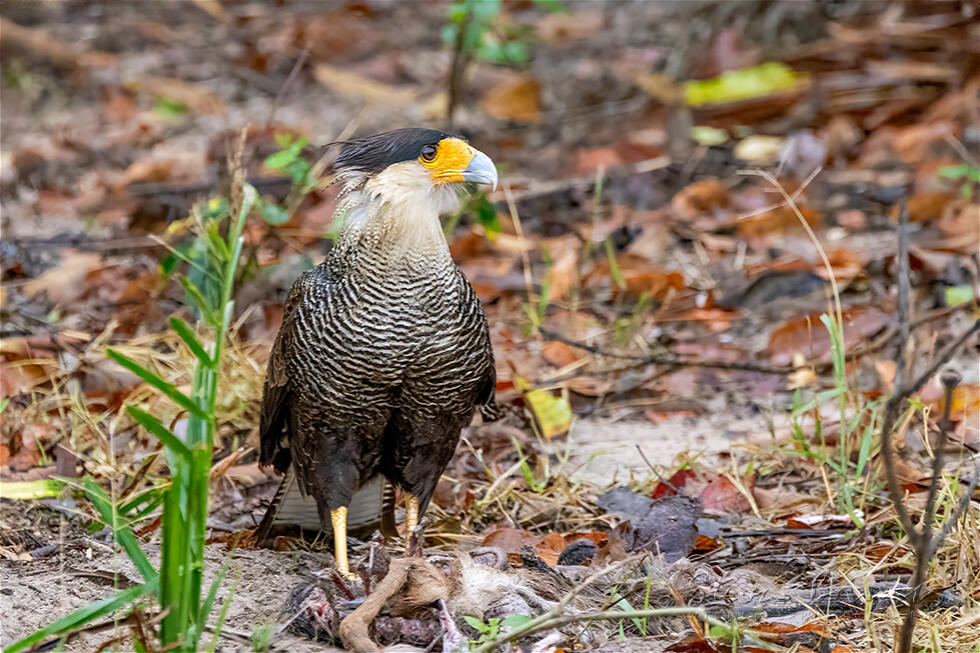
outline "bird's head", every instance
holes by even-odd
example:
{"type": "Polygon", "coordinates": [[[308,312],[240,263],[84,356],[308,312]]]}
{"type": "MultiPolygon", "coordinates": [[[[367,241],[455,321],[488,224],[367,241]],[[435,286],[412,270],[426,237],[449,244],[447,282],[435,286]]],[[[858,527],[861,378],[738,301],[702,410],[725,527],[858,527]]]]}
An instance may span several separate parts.
{"type": "Polygon", "coordinates": [[[437,130],[417,128],[403,128],[345,142],[334,164],[334,168],[348,190],[364,191],[369,199],[405,210],[426,210],[438,215],[458,209],[459,198],[477,186],[496,188],[497,172],[490,158],[461,139],[437,130]]]}

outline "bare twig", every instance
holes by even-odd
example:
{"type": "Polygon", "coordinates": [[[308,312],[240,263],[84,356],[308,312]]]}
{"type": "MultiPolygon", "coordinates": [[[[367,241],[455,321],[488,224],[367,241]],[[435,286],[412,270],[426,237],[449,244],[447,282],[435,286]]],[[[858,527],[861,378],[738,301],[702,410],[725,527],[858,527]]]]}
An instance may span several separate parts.
{"type": "MultiPolygon", "coordinates": [[[[907,336],[899,348],[896,364],[895,392],[886,404],[883,420],[881,438],[881,450],[890,501],[895,509],[902,528],[908,533],[914,533],[914,528],[909,513],[905,506],[904,499],[895,468],[895,452],[892,439],[894,425],[907,396],[905,391],[907,336]]],[[[905,205],[900,209],[898,232],[898,275],[908,277],[908,214],[905,205]]],[[[908,320],[908,299],[900,296],[910,292],[908,284],[898,281],[899,333],[909,333],[903,322],[908,320]]]]}
{"type": "Polygon", "coordinates": [[[272,125],[277,111],[283,99],[294,84],[310,53],[311,44],[308,42],[300,54],[290,72],[280,88],[275,98],[265,125],[269,126],[272,125]]]}
{"type": "Polygon", "coordinates": [[[949,362],[966,341],[980,330],[980,319],[974,321],[973,325],[965,331],[955,340],[939,353],[935,357],[931,365],[913,381],[906,387],[906,396],[913,394],[922,388],[938,371],[943,366],[949,362]]]}
{"type": "Polygon", "coordinates": [[[541,327],[538,331],[543,338],[560,342],[567,345],[599,355],[628,360],[633,360],[643,364],[656,364],[677,367],[700,367],[749,371],[767,374],[789,374],[795,369],[790,366],[776,366],[759,363],[726,361],[707,359],[688,359],[672,354],[661,354],[645,355],[627,354],[608,351],[596,345],[591,345],[569,339],[556,332],[541,327]]]}
{"type": "Polygon", "coordinates": [[[940,423],[940,434],[933,447],[932,476],[923,513],[917,529],[912,521],[895,470],[895,451],[892,437],[896,421],[909,397],[929,381],[943,365],[947,363],[970,337],[980,329],[980,320],[976,320],[973,325],[935,356],[926,371],[910,381],[909,357],[911,324],[909,317],[910,307],[910,290],[908,252],[908,213],[904,204],[900,210],[898,235],[899,253],[897,286],[899,315],[898,332],[901,339],[896,362],[895,391],[886,404],[881,433],[881,453],[883,457],[888,494],[899,521],[914,549],[916,560],[911,593],[897,648],[898,653],[910,653],[917,614],[928,575],[928,563],[967,508],[980,475],[980,466],[976,466],[966,493],[948,517],[938,536],[934,538],[932,526],[935,516],[936,499],[942,479],[943,451],[950,426],[950,410],[953,390],[960,380],[954,371],[942,374],[945,398],[945,411],[940,423]]]}
{"type": "Polygon", "coordinates": [[[468,3],[463,19],[457,27],[457,32],[454,40],[452,57],[448,80],[448,86],[446,116],[448,128],[452,130],[454,123],[454,116],[462,88],[464,74],[470,62],[470,56],[465,50],[465,38],[472,16],[472,11],[468,3]]]}

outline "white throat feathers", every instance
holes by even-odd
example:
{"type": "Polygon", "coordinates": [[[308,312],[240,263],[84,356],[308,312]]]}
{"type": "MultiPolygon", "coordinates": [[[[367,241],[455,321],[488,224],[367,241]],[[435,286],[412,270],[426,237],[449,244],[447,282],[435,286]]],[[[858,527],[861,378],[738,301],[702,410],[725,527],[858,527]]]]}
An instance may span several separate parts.
{"type": "Polygon", "coordinates": [[[460,196],[455,184],[433,184],[429,172],[412,160],[390,166],[372,177],[356,173],[348,173],[341,178],[344,188],[334,219],[341,222],[339,239],[335,247],[336,254],[345,258],[366,254],[381,255],[391,264],[406,258],[435,260],[451,263],[448,245],[439,218],[460,208],[460,196]]]}

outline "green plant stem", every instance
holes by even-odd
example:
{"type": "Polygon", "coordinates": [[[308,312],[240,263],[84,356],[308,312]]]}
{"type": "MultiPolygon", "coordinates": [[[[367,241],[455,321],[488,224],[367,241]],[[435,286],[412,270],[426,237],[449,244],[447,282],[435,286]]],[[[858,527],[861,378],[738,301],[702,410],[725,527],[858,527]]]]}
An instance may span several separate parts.
{"type": "MultiPolygon", "coordinates": [[[[644,610],[607,611],[569,615],[561,615],[552,610],[537,617],[493,640],[472,649],[471,653],[486,653],[509,642],[542,630],[556,628],[572,623],[597,620],[643,619],[649,618],[692,615],[709,624],[731,630],[731,624],[709,616],[702,607],[668,607],[644,610]]],[[[763,641],[753,641],[746,636],[746,641],[752,641],[753,645],[768,648],[772,648],[763,641]]]]}
{"type": "Polygon", "coordinates": [[[230,226],[227,238],[231,246],[220,276],[220,295],[214,309],[203,314],[214,329],[214,338],[206,358],[199,355],[193,379],[191,395],[200,410],[187,417],[186,443],[191,452],[191,456],[168,455],[172,471],[172,483],[164,502],[162,557],[161,605],[167,612],[161,624],[161,639],[165,645],[178,644],[179,650],[196,651],[208,615],[202,603],[203,565],[211,466],[215,427],[215,411],[218,391],[219,367],[234,310],[233,292],[235,275],[242,250],[245,220],[256,198],[254,187],[244,185],[239,213],[230,226]]]}

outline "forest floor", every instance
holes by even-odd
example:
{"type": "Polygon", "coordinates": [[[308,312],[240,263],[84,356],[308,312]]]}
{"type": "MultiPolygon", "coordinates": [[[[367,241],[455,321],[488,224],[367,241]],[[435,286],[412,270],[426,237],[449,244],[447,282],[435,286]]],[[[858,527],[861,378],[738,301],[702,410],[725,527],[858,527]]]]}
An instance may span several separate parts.
{"type": "MultiPolygon", "coordinates": [[[[318,188],[295,201],[292,180],[263,163],[302,136],[297,157],[315,162],[334,140],[410,125],[445,126],[448,95],[456,93],[453,127],[499,164],[501,187],[446,225],[451,252],[485,303],[496,355],[499,399],[513,413],[501,422],[469,428],[430,508],[425,554],[455,582],[449,607],[465,639],[486,644],[509,615],[537,616],[567,597],[564,612],[582,617],[619,610],[698,605],[729,628],[692,617],[603,619],[556,625],[519,640],[525,651],[584,648],[608,651],[855,650],[892,650],[916,558],[887,498],[880,435],[886,401],[900,379],[922,373],[947,345],[976,325],[980,235],[979,23],[972,3],[736,3],[572,2],[556,13],[544,2],[507,2],[486,23],[489,41],[515,45],[506,64],[475,51],[455,57],[444,36],[446,4],[284,1],[280,3],[3,3],[0,44],[4,55],[0,163],[2,341],[0,373],[0,639],[6,645],[139,579],[80,492],[14,498],[23,483],[92,476],[115,498],[166,481],[160,447],[123,410],[136,402],[171,424],[182,416],[156,392],[105,357],[110,346],[150,365],[178,387],[189,385],[194,362],[167,323],[172,314],[193,320],[180,284],[170,274],[174,251],[193,246],[186,219],[194,203],[226,192],[229,143],[247,126],[245,169],[268,209],[250,218],[231,345],[222,363],[206,578],[229,568],[216,605],[229,607],[217,650],[315,651],[339,642],[330,631],[311,641],[293,591],[325,593],[338,616],[351,609],[314,575],[332,562],[324,542],[282,537],[270,549],[248,541],[278,482],[256,463],[258,408],[266,357],[280,321],[285,289],[327,250],[336,188],[318,188]],[[899,214],[907,210],[911,298],[909,339],[899,318],[899,214]],[[468,62],[453,91],[453,60],[468,62]],[[830,337],[839,318],[843,341],[830,337]]],[[[949,402],[937,378],[913,395],[896,431],[898,476],[909,509],[919,514],[931,484],[938,488],[937,526],[954,510],[980,451],[980,373],[975,332],[947,364],[963,377],[949,402]],[[946,468],[932,471],[936,442],[946,452],[946,468]]],[[[915,642],[926,650],[975,651],[980,637],[980,507],[974,494],[960,525],[937,548],[915,642]]],[[[425,647],[443,634],[435,614],[378,617],[372,632],[383,643],[425,647]]],[[[128,650],[131,622],[109,623],[68,640],[64,650],[128,650]]],[[[137,531],[154,563],[159,552],[158,512],[148,510],[137,531]]],[[[355,564],[375,550],[367,540],[354,547],[355,564]]]]}

